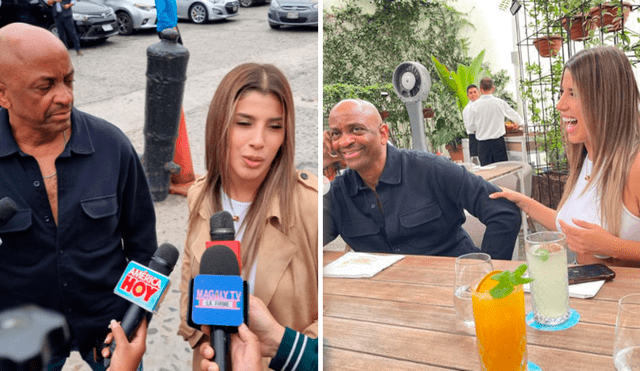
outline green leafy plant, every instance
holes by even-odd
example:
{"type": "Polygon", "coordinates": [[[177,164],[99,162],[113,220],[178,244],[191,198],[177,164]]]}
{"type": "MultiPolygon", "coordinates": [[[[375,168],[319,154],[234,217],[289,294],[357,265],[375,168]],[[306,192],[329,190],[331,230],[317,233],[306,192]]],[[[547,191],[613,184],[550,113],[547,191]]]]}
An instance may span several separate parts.
{"type": "Polygon", "coordinates": [[[491,277],[491,279],[500,282],[488,292],[495,299],[500,299],[506,297],[513,291],[515,286],[532,282],[533,278],[523,278],[522,275],[527,271],[527,264],[521,264],[513,273],[507,270],[502,271],[502,272],[491,277]]]}
{"type": "Polygon", "coordinates": [[[462,111],[468,103],[467,88],[470,84],[478,83],[481,78],[485,76],[486,72],[482,65],[485,53],[483,49],[473,60],[469,66],[461,63],[457,63],[457,71],[451,71],[434,56],[431,56],[432,61],[443,85],[457,98],[458,108],[462,111]]]}

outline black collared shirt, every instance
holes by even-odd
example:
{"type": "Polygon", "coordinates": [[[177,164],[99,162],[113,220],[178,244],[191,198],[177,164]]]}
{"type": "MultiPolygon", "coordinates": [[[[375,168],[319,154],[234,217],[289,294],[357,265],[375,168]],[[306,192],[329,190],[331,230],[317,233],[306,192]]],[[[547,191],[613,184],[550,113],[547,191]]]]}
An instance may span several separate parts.
{"type": "Polygon", "coordinates": [[[81,350],[87,350],[95,345],[94,340],[106,334],[110,319],[121,319],[129,304],[112,292],[130,259],[146,266],[157,247],[154,206],[140,160],[128,138],[115,126],[103,120],[74,109],[71,116],[72,133],[63,152],[56,160],[58,191],[59,223],[55,224],[41,172],[35,158],[21,151],[11,132],[7,109],[0,108],[0,198],[11,197],[18,206],[18,213],[5,225],[0,228],[0,310],[20,304],[31,303],[63,313],[81,350]]]}

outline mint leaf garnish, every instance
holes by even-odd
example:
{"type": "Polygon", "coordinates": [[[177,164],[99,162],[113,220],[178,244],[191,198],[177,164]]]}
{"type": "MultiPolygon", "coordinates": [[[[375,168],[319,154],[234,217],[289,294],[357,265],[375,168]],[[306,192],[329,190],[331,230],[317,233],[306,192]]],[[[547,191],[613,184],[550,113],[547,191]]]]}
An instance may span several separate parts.
{"type": "Polygon", "coordinates": [[[527,268],[527,264],[521,264],[513,273],[507,270],[504,271],[491,277],[491,279],[499,282],[496,286],[492,288],[489,292],[494,299],[500,299],[505,297],[509,295],[514,289],[514,287],[523,284],[528,283],[534,280],[531,278],[523,278],[522,275],[526,272],[527,268]]]}
{"type": "Polygon", "coordinates": [[[539,248],[533,255],[539,259],[543,262],[545,262],[549,259],[550,255],[550,254],[549,250],[543,248],[539,248]]]}

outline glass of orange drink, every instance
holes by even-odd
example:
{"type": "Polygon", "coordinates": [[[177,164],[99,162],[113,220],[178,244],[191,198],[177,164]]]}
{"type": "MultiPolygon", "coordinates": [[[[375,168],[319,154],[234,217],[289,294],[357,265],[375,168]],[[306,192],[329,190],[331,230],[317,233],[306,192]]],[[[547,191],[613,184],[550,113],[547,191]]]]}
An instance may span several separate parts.
{"type": "Polygon", "coordinates": [[[492,271],[480,280],[472,293],[472,301],[479,354],[482,371],[527,371],[527,362],[525,308],[524,292],[522,284],[513,287],[513,291],[501,298],[497,299],[490,294],[490,290],[498,285],[498,281],[490,278],[502,271],[492,271]]]}

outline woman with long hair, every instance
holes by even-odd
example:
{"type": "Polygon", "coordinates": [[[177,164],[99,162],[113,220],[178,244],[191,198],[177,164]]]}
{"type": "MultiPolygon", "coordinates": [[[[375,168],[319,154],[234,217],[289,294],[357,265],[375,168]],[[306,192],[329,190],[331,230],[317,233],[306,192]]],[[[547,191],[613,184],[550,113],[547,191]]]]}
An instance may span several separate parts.
{"type": "MultiPolygon", "coordinates": [[[[214,94],[207,117],[205,138],[207,174],[195,181],[188,194],[189,216],[187,237],[183,257],[181,288],[181,321],[179,332],[193,347],[209,338],[202,333],[188,326],[186,320],[190,280],[199,274],[201,257],[209,240],[209,219],[215,212],[226,210],[233,216],[236,232],[236,240],[241,241],[242,276],[249,284],[251,294],[263,301],[270,313],[280,325],[317,339],[318,299],[318,184],[317,177],[308,172],[298,171],[294,168],[295,130],[293,97],[286,78],[275,66],[249,63],[236,67],[223,78],[214,94]]],[[[199,370],[201,357],[198,351],[194,351],[193,370],[199,370]]]]}
{"type": "Polygon", "coordinates": [[[514,202],[535,220],[550,230],[560,230],[566,234],[569,248],[575,252],[579,264],[600,262],[610,265],[640,266],[640,113],[638,107],[640,95],[630,62],[622,51],[614,47],[597,47],[579,52],[566,63],[561,82],[561,96],[556,106],[561,114],[569,168],[569,175],[557,212],[519,193],[507,190],[491,194],[491,198],[504,197],[514,202]]]}

